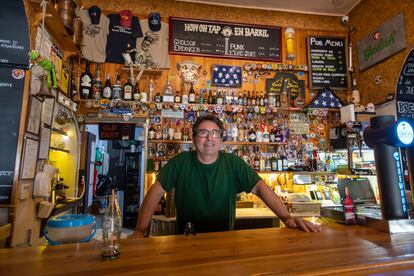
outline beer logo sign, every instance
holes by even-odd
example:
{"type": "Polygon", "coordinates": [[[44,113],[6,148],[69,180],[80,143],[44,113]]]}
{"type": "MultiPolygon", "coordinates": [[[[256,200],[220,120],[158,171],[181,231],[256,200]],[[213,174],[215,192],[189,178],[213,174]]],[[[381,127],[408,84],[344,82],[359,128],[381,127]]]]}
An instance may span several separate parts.
{"type": "Polygon", "coordinates": [[[12,77],[15,79],[23,79],[25,76],[25,71],[22,69],[13,69],[12,72],[12,77]]]}

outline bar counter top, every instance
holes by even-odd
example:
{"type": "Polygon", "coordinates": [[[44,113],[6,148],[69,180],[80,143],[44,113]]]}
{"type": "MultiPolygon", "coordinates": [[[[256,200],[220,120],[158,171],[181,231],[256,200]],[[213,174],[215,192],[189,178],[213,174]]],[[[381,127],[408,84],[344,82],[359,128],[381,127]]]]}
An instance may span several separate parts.
{"type": "Polygon", "coordinates": [[[298,230],[283,228],[273,228],[197,234],[196,236],[164,236],[141,239],[121,240],[121,255],[115,260],[106,260],[101,258],[99,248],[101,243],[94,241],[87,243],[5,249],[0,249],[0,275],[55,275],[59,274],[74,275],[238,275],[324,275],[341,274],[364,275],[376,273],[384,273],[381,275],[414,275],[414,239],[412,233],[391,235],[361,226],[347,226],[336,224],[323,225],[324,229],[321,233],[306,233],[298,230]]]}

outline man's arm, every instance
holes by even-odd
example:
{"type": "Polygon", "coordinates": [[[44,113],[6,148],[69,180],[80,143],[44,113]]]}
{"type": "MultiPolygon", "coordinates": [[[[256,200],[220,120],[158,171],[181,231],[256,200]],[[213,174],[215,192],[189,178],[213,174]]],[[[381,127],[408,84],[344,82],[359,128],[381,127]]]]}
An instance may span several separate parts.
{"type": "Polygon", "coordinates": [[[263,180],[259,180],[255,185],[251,192],[259,197],[284,223],[287,227],[292,228],[299,228],[306,232],[318,232],[322,230],[320,226],[313,223],[305,220],[301,218],[297,218],[291,217],[288,211],[285,207],[283,203],[278,197],[266,184],[263,180]]]}
{"type": "Polygon", "coordinates": [[[148,228],[152,219],[155,210],[161,198],[166,192],[163,188],[158,180],[156,180],[147,193],[141,206],[139,212],[138,219],[135,231],[135,233],[129,237],[137,238],[144,237],[145,232],[148,228]]]}

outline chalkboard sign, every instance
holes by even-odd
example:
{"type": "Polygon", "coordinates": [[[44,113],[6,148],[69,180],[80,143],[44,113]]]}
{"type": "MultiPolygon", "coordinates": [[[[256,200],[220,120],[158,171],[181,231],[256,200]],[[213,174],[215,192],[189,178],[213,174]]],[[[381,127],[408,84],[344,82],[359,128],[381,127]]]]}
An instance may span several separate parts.
{"type": "Polygon", "coordinates": [[[109,123],[100,123],[99,126],[99,139],[102,140],[135,140],[135,124],[109,123]]]}
{"type": "Polygon", "coordinates": [[[258,60],[281,61],[282,48],[281,45],[281,28],[277,27],[220,22],[170,17],[170,37],[169,50],[171,54],[179,54],[192,55],[247,59],[252,60],[258,60]]]}
{"type": "Polygon", "coordinates": [[[2,6],[0,10],[0,26],[2,26],[0,33],[0,65],[5,66],[28,68],[29,59],[28,54],[30,45],[29,40],[28,25],[23,0],[16,0],[12,1],[2,1],[2,6]]]}
{"type": "Polygon", "coordinates": [[[1,128],[0,135],[0,204],[11,204],[11,195],[13,184],[14,172],[16,155],[21,111],[24,86],[24,81],[25,71],[21,69],[4,68],[0,66],[0,124],[1,128]]]}
{"type": "Polygon", "coordinates": [[[396,88],[397,93],[396,98],[399,99],[405,99],[414,102],[414,48],[413,48],[408,55],[405,61],[401,71],[400,74],[397,84],[397,90],[396,88]]]}
{"type": "Polygon", "coordinates": [[[349,85],[347,68],[346,49],[346,43],[345,38],[337,37],[330,37],[308,36],[308,63],[309,67],[310,89],[321,89],[327,87],[338,90],[348,90],[349,85]]]}
{"type": "Polygon", "coordinates": [[[290,95],[291,99],[295,98],[300,95],[304,99],[304,81],[297,79],[296,75],[289,73],[277,73],[273,79],[266,79],[266,90],[269,94],[269,92],[273,92],[276,96],[280,95],[284,90],[290,95]]]}

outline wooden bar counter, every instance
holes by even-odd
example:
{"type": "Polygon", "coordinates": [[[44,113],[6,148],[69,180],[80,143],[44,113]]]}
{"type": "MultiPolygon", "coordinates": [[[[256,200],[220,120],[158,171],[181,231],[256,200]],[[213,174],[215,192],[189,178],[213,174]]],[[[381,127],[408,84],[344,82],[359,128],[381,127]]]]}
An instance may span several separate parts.
{"type": "Polygon", "coordinates": [[[414,239],[412,234],[397,234],[391,235],[360,226],[347,226],[331,224],[324,226],[324,231],[320,233],[308,233],[285,228],[273,228],[199,234],[195,236],[165,236],[131,240],[122,240],[121,256],[114,260],[103,260],[100,255],[100,243],[95,241],[88,243],[6,249],[0,249],[0,275],[55,275],[59,274],[74,275],[224,275],[330,275],[334,274],[363,275],[382,272],[386,275],[414,275],[414,239]]]}

